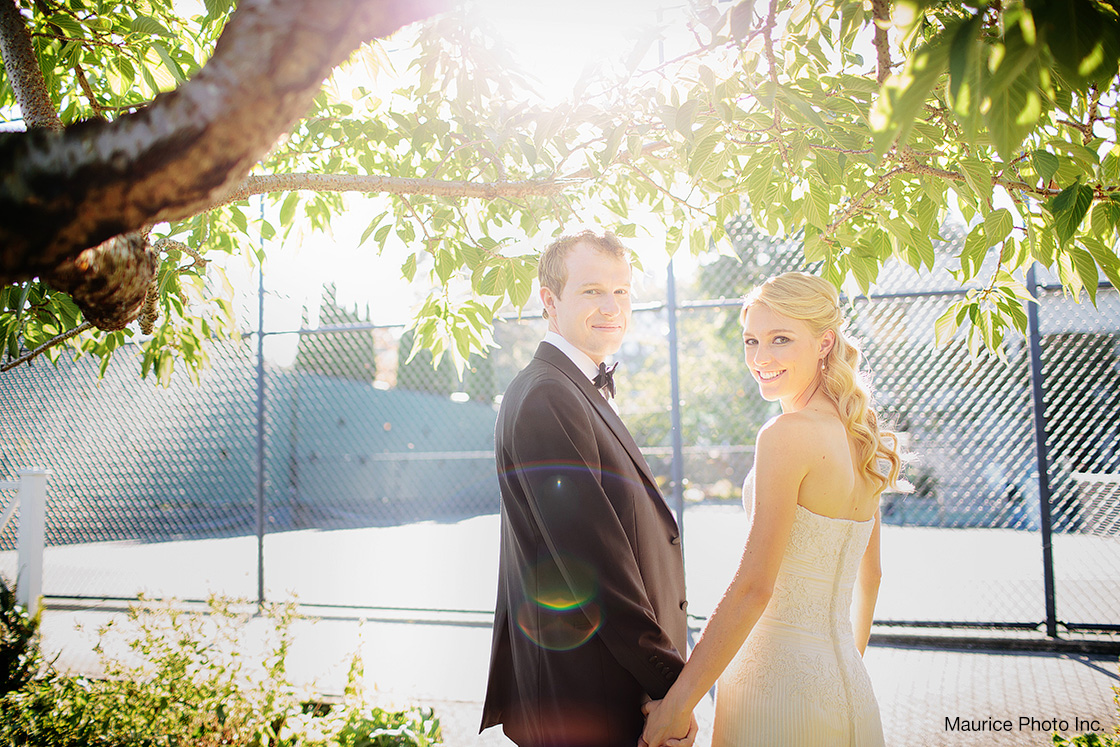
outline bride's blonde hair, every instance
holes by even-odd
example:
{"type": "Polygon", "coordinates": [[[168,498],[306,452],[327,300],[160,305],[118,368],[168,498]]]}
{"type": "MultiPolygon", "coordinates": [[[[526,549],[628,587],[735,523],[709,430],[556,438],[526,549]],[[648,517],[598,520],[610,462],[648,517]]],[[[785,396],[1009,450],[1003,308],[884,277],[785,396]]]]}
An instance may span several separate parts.
{"type": "Polygon", "coordinates": [[[835,342],[823,360],[821,388],[833,402],[855,444],[859,468],[869,477],[880,485],[880,491],[897,484],[901,463],[897,449],[898,441],[894,433],[880,429],[876,412],[871,406],[870,392],[860,371],[861,355],[856,341],[846,335],[837,290],[827,280],[802,272],[790,272],[770,278],[746,296],[740,315],[740,323],[745,324],[748,309],[757,304],[765,305],[774,312],[806,323],[817,339],[830,329],[835,333],[835,342]],[[879,462],[885,462],[887,469],[883,472],[879,462]]]}

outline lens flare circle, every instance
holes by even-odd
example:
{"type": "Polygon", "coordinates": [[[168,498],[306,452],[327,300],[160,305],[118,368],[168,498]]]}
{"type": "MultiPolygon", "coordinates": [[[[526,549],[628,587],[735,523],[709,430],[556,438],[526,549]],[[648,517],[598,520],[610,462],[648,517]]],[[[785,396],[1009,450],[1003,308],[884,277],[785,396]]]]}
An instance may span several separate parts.
{"type": "Polygon", "coordinates": [[[518,625],[522,633],[539,647],[551,651],[569,651],[580,647],[592,638],[602,624],[602,615],[598,604],[592,602],[581,608],[565,610],[550,609],[528,600],[521,605],[517,615],[518,625]]]}
{"type": "Polygon", "coordinates": [[[558,560],[547,559],[528,569],[524,576],[524,597],[544,608],[556,611],[565,611],[575,609],[595,599],[598,593],[598,575],[594,568],[587,563],[571,557],[564,557],[558,560]]]}

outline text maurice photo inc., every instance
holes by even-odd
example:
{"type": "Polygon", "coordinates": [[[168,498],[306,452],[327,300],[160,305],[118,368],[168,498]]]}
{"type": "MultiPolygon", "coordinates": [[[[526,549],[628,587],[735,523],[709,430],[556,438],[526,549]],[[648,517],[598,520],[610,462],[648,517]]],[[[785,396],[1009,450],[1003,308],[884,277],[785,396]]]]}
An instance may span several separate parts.
{"type": "Polygon", "coordinates": [[[1009,732],[1013,731],[1054,732],[1097,732],[1104,728],[1099,720],[1076,717],[1072,719],[1062,718],[1040,718],[1029,716],[1020,716],[1016,718],[995,718],[973,719],[945,716],[945,731],[978,732],[1009,732]]]}

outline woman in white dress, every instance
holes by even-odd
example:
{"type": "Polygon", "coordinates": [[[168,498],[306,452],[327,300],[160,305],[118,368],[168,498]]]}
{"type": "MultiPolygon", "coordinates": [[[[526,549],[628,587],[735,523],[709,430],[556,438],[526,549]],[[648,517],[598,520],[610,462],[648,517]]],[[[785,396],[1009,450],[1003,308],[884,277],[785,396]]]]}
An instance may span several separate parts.
{"type": "Polygon", "coordinates": [[[713,747],[744,747],[748,745],[883,745],[883,735],[879,711],[862,658],[869,636],[880,579],[879,498],[883,490],[896,482],[900,465],[894,435],[881,430],[860,375],[858,347],[846,335],[837,292],[829,282],[803,272],[774,276],[748,296],[741,313],[747,365],[765,399],[781,402],[782,413],[765,424],[757,436],[754,467],[744,484],[744,504],[752,520],[738,569],[676,682],[663,700],[650,703],[642,744],[657,747],[674,735],[687,732],[693,708],[718,679],[713,747]]]}

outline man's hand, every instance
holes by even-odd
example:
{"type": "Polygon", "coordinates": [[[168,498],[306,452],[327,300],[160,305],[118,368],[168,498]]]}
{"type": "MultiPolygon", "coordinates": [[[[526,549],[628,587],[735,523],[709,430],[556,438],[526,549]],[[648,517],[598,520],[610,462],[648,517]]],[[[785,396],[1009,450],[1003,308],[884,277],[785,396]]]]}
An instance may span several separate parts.
{"type": "Polygon", "coordinates": [[[645,729],[637,747],[692,747],[698,732],[698,721],[690,711],[687,715],[687,731],[685,727],[684,713],[674,714],[662,706],[662,700],[648,701],[641,709],[647,718],[645,729]],[[672,734],[683,734],[673,738],[672,734]]]}

